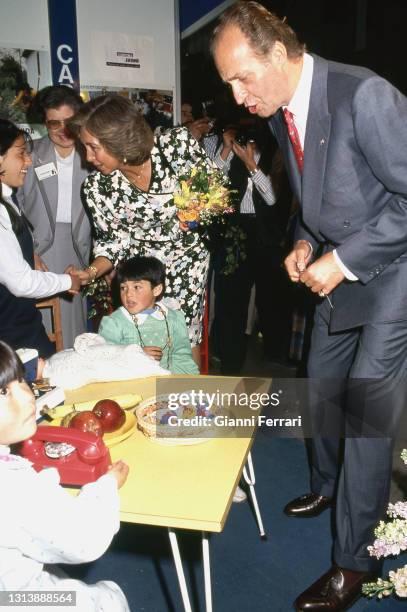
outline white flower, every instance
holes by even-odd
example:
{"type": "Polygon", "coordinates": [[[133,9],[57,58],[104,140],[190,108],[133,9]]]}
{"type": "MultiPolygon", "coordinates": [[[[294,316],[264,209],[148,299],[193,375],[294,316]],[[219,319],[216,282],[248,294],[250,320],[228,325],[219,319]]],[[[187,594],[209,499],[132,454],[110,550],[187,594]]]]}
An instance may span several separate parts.
{"type": "Polygon", "coordinates": [[[403,566],[405,567],[399,569],[395,571],[389,571],[389,577],[390,581],[394,584],[396,594],[400,597],[407,597],[407,566],[403,566]]]}

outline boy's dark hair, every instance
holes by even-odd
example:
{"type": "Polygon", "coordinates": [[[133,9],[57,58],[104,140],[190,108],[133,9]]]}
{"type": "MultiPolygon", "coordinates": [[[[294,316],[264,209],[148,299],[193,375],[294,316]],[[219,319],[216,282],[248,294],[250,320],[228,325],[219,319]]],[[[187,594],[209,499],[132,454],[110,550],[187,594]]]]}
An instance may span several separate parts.
{"type": "Polygon", "coordinates": [[[165,266],[161,261],[154,257],[144,256],[135,256],[125,261],[124,261],[119,265],[115,279],[117,283],[117,287],[119,290],[121,282],[144,280],[150,282],[153,288],[162,283],[163,289],[160,297],[164,294],[165,288],[165,266]]]}
{"type": "Polygon", "coordinates": [[[20,359],[13,349],[9,345],[2,341],[0,341],[0,390],[5,388],[7,385],[16,380],[21,381],[24,377],[24,367],[20,359]]]}

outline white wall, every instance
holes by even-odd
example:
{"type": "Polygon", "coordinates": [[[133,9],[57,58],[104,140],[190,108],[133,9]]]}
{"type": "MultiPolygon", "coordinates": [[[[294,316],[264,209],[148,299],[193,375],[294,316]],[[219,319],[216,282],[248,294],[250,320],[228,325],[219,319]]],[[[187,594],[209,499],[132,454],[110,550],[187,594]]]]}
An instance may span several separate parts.
{"type": "Polygon", "coordinates": [[[90,86],[148,88],[174,90],[176,83],[175,59],[176,55],[175,28],[175,0],[77,0],[78,42],[79,48],[81,88],[86,89],[90,86]],[[106,57],[109,53],[109,48],[124,51],[133,48],[137,44],[142,59],[141,68],[106,67],[106,57]]]}
{"type": "Polygon", "coordinates": [[[49,50],[49,36],[48,17],[47,0],[0,0],[0,46],[11,48],[39,50],[49,50]]]}
{"type": "Polygon", "coordinates": [[[49,51],[34,51],[27,57],[26,62],[27,78],[28,82],[32,88],[39,90],[51,84],[52,84],[52,78],[50,56],[49,51]]]}

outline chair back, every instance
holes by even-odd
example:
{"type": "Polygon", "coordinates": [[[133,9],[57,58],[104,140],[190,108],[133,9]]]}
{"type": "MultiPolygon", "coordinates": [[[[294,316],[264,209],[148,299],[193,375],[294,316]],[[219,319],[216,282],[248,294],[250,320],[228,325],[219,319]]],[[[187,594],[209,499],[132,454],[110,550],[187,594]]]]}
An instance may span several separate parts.
{"type": "Polygon", "coordinates": [[[56,350],[57,352],[63,350],[63,341],[62,328],[61,315],[60,300],[57,296],[53,298],[48,298],[41,300],[36,303],[37,308],[42,309],[51,309],[51,320],[52,330],[47,332],[50,341],[55,343],[56,350]]]}

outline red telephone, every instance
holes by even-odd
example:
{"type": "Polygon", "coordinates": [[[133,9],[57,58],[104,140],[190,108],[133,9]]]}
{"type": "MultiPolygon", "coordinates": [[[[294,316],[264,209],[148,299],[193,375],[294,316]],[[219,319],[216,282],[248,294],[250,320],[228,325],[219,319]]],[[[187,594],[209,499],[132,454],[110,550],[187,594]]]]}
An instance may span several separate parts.
{"type": "Polygon", "coordinates": [[[40,471],[45,468],[56,467],[60,475],[61,484],[72,485],[83,485],[96,480],[106,472],[111,464],[110,454],[102,439],[92,432],[83,432],[72,428],[51,426],[39,426],[33,437],[22,442],[19,447],[19,454],[32,462],[35,470],[40,471]],[[65,443],[74,446],[75,450],[66,456],[55,458],[47,456],[44,444],[48,442],[65,443]]]}

